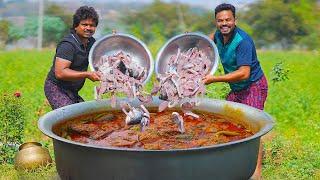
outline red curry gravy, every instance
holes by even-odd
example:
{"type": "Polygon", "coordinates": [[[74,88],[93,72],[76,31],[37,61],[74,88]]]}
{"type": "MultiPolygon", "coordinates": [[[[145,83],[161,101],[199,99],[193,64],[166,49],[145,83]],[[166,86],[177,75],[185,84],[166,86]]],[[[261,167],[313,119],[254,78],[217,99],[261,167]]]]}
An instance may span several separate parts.
{"type": "Polygon", "coordinates": [[[178,126],[173,122],[171,114],[175,111],[169,110],[165,110],[167,111],[150,113],[151,117],[149,126],[145,128],[144,132],[140,132],[140,124],[134,125],[125,125],[125,114],[121,111],[111,111],[95,114],[85,115],[56,124],[53,128],[53,132],[59,136],[73,141],[108,147],[121,147],[139,149],[166,150],[169,149],[182,149],[206,146],[238,140],[254,135],[250,129],[246,129],[243,125],[234,123],[229,117],[202,111],[195,111],[200,117],[198,120],[190,116],[183,116],[184,121],[185,133],[181,134],[178,130],[178,126]]]}

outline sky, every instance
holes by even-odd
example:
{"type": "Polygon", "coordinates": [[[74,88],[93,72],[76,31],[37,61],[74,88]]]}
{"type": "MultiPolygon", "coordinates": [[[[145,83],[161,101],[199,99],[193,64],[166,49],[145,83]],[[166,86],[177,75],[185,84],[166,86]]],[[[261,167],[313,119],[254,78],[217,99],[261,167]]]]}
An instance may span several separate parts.
{"type": "MultiPolygon", "coordinates": [[[[201,6],[209,9],[213,9],[218,5],[222,3],[228,3],[232,4],[237,7],[242,7],[242,6],[253,2],[257,0],[180,0],[178,2],[188,3],[186,4],[201,6]]],[[[171,0],[165,0],[171,2],[173,1],[171,0]]]]}
{"type": "MultiPolygon", "coordinates": [[[[224,3],[228,3],[232,4],[237,7],[241,7],[249,3],[251,3],[256,1],[258,0],[163,0],[161,1],[168,2],[177,2],[184,3],[192,5],[199,6],[209,9],[213,9],[219,4],[224,3]]],[[[150,3],[154,1],[155,0],[117,0],[117,2],[139,2],[150,3]]],[[[81,0],[80,1],[91,2],[95,1],[106,2],[114,2],[114,0],[81,0]]],[[[48,0],[51,1],[67,1],[65,0],[48,0]]],[[[70,1],[79,1],[79,0],[67,0],[70,1]]],[[[37,0],[31,0],[34,1],[39,1],[37,0]]]]}
{"type": "MultiPolygon", "coordinates": [[[[240,7],[246,4],[256,1],[257,0],[164,0],[162,1],[169,2],[179,2],[188,4],[193,5],[201,6],[209,9],[213,9],[219,4],[224,3],[228,3],[232,4],[237,7],[240,7]]],[[[119,1],[128,2],[136,2],[133,0],[121,0],[119,1]]],[[[138,0],[140,1],[147,2],[151,2],[154,0],[138,0]]]]}

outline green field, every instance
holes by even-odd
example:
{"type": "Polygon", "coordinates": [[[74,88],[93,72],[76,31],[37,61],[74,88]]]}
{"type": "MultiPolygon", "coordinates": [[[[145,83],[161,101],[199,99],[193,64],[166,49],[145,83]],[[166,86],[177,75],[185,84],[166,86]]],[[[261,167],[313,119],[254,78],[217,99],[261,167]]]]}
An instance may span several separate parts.
{"type": "MultiPolygon", "coordinates": [[[[316,51],[312,52],[292,51],[259,51],[258,56],[260,60],[264,71],[269,81],[269,93],[265,110],[275,118],[276,124],[275,128],[264,138],[265,153],[263,163],[263,175],[264,179],[295,179],[299,180],[304,179],[320,179],[320,80],[319,76],[320,68],[320,54],[316,51]],[[272,83],[272,69],[278,62],[283,62],[284,68],[289,69],[288,80],[275,83],[272,83]]],[[[43,91],[43,86],[46,75],[51,64],[54,51],[50,50],[39,51],[22,51],[0,52],[0,96],[4,93],[11,94],[18,90],[22,93],[21,97],[27,111],[27,118],[24,141],[39,141],[47,146],[53,156],[52,142],[39,131],[37,127],[37,121],[39,117],[50,110],[50,107],[47,105],[43,91]]],[[[19,179],[22,175],[25,179],[37,177],[39,179],[48,179],[56,175],[54,165],[35,172],[18,172],[9,164],[0,164],[0,179],[19,179]]],[[[87,81],[85,86],[80,94],[87,100],[93,99],[92,92],[93,82],[87,81]]],[[[213,84],[208,88],[223,91],[221,84],[213,84]]],[[[213,98],[220,98],[222,94],[227,92],[222,92],[209,96],[213,98]]]]}

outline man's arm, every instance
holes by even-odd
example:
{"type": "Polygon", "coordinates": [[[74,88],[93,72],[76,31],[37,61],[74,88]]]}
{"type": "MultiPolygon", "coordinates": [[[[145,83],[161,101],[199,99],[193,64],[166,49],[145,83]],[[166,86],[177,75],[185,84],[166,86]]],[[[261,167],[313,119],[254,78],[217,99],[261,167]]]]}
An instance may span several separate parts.
{"type": "Polygon", "coordinates": [[[70,69],[71,61],[66,60],[58,57],[56,57],[55,66],[55,75],[57,79],[62,80],[69,81],[78,80],[86,78],[90,79],[92,81],[96,81],[100,80],[100,73],[96,72],[91,72],[87,71],[81,72],[83,71],[77,71],[70,69]]]}
{"type": "Polygon", "coordinates": [[[209,84],[215,82],[236,82],[248,79],[250,76],[250,66],[240,66],[237,70],[231,73],[219,76],[208,75],[203,78],[203,82],[206,84],[209,84]]]}

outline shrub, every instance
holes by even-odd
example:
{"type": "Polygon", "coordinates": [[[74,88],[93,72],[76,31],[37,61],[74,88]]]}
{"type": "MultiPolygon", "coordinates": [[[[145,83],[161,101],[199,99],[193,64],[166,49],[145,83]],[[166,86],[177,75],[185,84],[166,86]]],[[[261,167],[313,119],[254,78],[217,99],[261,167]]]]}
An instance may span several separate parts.
{"type": "Polygon", "coordinates": [[[289,79],[289,74],[290,70],[284,66],[286,65],[281,61],[281,62],[276,63],[272,69],[272,77],[271,79],[274,84],[278,82],[280,82],[285,81],[289,79]]]}
{"type": "Polygon", "coordinates": [[[24,132],[25,114],[24,107],[22,101],[20,92],[16,92],[11,95],[5,93],[1,93],[0,98],[0,163],[8,163],[12,164],[15,153],[18,147],[22,143],[24,132]]]}

